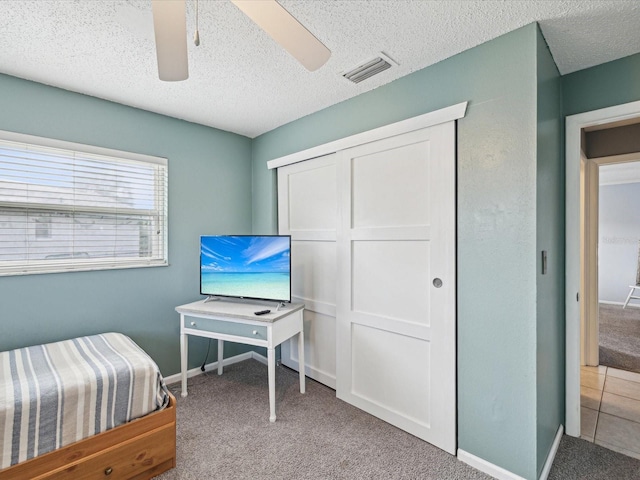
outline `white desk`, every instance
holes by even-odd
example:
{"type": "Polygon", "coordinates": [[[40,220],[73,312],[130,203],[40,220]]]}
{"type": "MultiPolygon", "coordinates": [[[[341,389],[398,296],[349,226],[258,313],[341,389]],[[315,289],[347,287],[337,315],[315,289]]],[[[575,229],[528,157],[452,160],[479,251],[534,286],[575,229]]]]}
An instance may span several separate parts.
{"type": "MultiPolygon", "coordinates": [[[[176,311],[180,314],[180,336],[182,397],[187,396],[187,378],[188,334],[218,340],[218,375],[223,374],[223,341],[229,341],[263,347],[267,348],[270,421],[276,421],[275,406],[275,346],[298,334],[298,353],[300,365],[304,365],[303,304],[287,304],[275,312],[275,306],[269,314],[257,316],[253,312],[265,309],[267,302],[253,303],[244,303],[227,300],[219,300],[206,302],[203,300],[176,307],[176,311]]],[[[305,393],[305,380],[304,369],[299,370],[300,392],[305,393]]]]}

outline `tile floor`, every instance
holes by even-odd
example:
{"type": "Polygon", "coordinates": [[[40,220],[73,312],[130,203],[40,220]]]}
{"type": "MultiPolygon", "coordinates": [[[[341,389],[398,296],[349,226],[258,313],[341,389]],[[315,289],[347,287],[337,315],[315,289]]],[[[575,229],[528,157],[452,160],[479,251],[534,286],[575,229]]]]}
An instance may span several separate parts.
{"type": "Polygon", "coordinates": [[[640,459],[640,374],[603,366],[596,367],[581,367],[581,438],[585,439],[615,451],[640,459]]]}

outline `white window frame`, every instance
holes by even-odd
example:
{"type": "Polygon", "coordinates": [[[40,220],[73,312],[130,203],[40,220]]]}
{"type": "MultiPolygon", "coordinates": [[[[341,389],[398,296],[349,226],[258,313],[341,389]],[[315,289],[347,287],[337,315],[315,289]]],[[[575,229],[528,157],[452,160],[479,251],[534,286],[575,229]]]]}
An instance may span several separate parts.
{"type": "MultiPolygon", "coordinates": [[[[131,161],[164,166],[164,182],[156,182],[156,189],[154,214],[161,218],[158,223],[159,233],[163,240],[155,257],[123,257],[101,258],[67,258],[33,262],[29,261],[0,261],[0,276],[6,276],[32,274],[120,269],[148,267],[168,266],[168,162],[166,158],[152,156],[71,142],[0,130],[0,140],[23,144],[30,146],[58,149],[79,153],[105,157],[105,161],[121,162],[125,163],[131,161]]],[[[52,209],[50,205],[45,205],[44,209],[51,212],[67,213],[76,210],[73,205],[62,205],[58,208],[52,209]]],[[[0,208],[20,206],[9,202],[3,202],[0,197],[0,208]]],[[[110,214],[116,214],[116,208],[111,213],[106,206],[103,213],[110,214]]]]}

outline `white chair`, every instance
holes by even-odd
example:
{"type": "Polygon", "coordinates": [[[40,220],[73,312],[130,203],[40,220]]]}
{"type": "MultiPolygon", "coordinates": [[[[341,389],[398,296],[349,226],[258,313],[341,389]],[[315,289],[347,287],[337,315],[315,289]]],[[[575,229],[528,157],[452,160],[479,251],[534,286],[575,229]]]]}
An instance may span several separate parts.
{"type": "Polygon", "coordinates": [[[636,285],[630,285],[630,291],[628,295],[624,304],[623,309],[625,308],[631,299],[636,299],[640,300],[640,296],[634,295],[635,290],[640,290],[640,240],[639,242],[638,259],[637,274],[636,281],[636,285]]]}
{"type": "Polygon", "coordinates": [[[627,305],[631,299],[636,299],[640,300],[640,296],[634,295],[632,294],[634,293],[636,289],[640,291],[640,285],[633,285],[629,287],[631,289],[628,295],[624,304],[623,309],[626,308],[627,305]]]}

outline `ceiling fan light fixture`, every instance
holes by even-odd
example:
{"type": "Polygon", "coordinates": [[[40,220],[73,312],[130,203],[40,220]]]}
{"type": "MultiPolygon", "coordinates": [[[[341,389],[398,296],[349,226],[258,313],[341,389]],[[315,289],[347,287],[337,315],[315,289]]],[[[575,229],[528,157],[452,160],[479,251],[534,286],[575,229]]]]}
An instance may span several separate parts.
{"type": "Polygon", "coordinates": [[[152,7],[159,78],[163,81],[181,81],[188,79],[188,65],[186,23],[186,0],[152,0],[152,7]]]}

